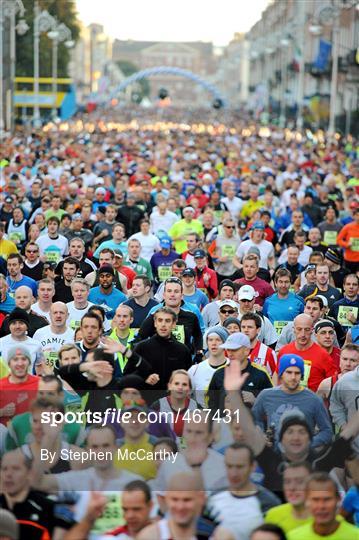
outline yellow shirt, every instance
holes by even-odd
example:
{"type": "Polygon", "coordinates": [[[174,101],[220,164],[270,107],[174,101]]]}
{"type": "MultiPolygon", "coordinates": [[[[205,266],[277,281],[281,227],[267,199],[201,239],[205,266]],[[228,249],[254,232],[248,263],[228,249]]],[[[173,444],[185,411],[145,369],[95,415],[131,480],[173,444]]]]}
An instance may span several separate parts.
{"type": "Polygon", "coordinates": [[[4,258],[6,260],[9,255],[14,253],[18,253],[18,250],[16,246],[12,241],[2,238],[0,241],[0,256],[4,258]]]}
{"type": "Polygon", "coordinates": [[[341,521],[339,526],[337,530],[333,533],[329,535],[323,536],[318,535],[313,531],[312,524],[308,524],[298,528],[292,531],[288,534],[288,540],[353,540],[359,540],[359,529],[350,524],[345,521],[341,521]]]}
{"type": "Polygon", "coordinates": [[[141,476],[146,480],[155,478],[157,472],[154,461],[152,460],[153,446],[153,440],[151,443],[151,438],[149,434],[145,433],[141,439],[136,443],[125,442],[121,445],[118,446],[118,451],[114,461],[115,467],[128,471],[141,476]]]}
{"type": "Polygon", "coordinates": [[[174,240],[174,246],[175,250],[178,254],[182,254],[187,248],[187,244],[186,239],[182,240],[176,240],[176,237],[184,236],[186,237],[191,233],[196,233],[202,236],[203,234],[203,226],[201,222],[196,219],[192,219],[189,223],[184,219],[174,223],[168,232],[169,236],[174,240]]]}
{"type": "Polygon", "coordinates": [[[281,527],[286,533],[292,530],[312,522],[312,518],[311,517],[304,519],[298,519],[293,516],[292,511],[292,506],[289,502],[270,509],[267,513],[265,518],[265,522],[277,525],[281,527]]]}
{"type": "Polygon", "coordinates": [[[258,210],[264,206],[264,202],[259,200],[256,201],[248,200],[244,205],[241,212],[241,217],[244,218],[250,218],[256,210],[258,210]]]}

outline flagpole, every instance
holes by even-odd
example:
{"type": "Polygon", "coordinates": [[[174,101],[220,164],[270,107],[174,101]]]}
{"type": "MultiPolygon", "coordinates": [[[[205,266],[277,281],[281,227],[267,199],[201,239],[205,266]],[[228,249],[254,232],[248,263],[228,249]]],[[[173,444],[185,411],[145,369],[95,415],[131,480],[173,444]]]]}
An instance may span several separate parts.
{"type": "Polygon", "coordinates": [[[305,74],[305,50],[306,28],[306,3],[307,2],[303,1],[298,3],[300,12],[299,15],[299,23],[298,27],[302,30],[300,31],[301,38],[300,43],[298,47],[299,51],[299,61],[298,65],[299,71],[298,75],[297,98],[297,103],[298,107],[296,127],[300,130],[303,126],[303,104],[304,96],[305,74]]]}
{"type": "Polygon", "coordinates": [[[338,68],[338,46],[339,28],[335,19],[333,27],[332,53],[332,72],[331,77],[330,100],[330,110],[329,123],[328,130],[330,134],[334,134],[335,130],[336,103],[337,99],[338,68]]]}

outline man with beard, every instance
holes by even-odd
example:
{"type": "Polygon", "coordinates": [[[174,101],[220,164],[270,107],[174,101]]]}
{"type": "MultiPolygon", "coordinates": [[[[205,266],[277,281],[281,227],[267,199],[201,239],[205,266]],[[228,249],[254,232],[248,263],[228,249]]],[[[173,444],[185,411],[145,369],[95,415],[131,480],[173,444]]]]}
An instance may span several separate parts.
{"type": "Polygon", "coordinates": [[[115,288],[114,283],[114,276],[115,278],[114,269],[109,265],[102,265],[98,271],[99,279],[99,286],[91,288],[89,295],[89,301],[104,308],[106,313],[106,318],[110,320],[113,319],[115,312],[117,306],[128,299],[121,291],[120,291],[115,288]]]}

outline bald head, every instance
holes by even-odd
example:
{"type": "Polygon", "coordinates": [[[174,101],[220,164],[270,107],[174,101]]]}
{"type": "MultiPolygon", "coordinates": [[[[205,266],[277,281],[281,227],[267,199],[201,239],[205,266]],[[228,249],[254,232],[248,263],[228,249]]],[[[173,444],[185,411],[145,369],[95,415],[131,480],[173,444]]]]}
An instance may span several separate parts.
{"type": "Polygon", "coordinates": [[[199,515],[201,515],[205,502],[205,497],[202,480],[189,471],[184,473],[176,474],[171,477],[168,483],[165,495],[166,505],[171,518],[177,525],[183,529],[194,525],[199,515]]]}
{"type": "Polygon", "coordinates": [[[202,491],[204,488],[203,484],[200,478],[196,475],[191,472],[187,472],[183,473],[174,474],[169,480],[167,486],[167,490],[178,491],[202,491]]]}
{"type": "Polygon", "coordinates": [[[294,330],[296,347],[299,349],[306,349],[311,346],[312,342],[313,320],[311,316],[307,314],[302,314],[297,316],[294,320],[294,330]]]}
{"type": "Polygon", "coordinates": [[[57,329],[57,331],[65,331],[66,325],[66,321],[68,317],[68,309],[65,303],[59,301],[52,304],[50,308],[50,314],[51,326],[57,329]]]}
{"type": "Polygon", "coordinates": [[[16,289],[15,294],[15,301],[16,307],[18,307],[27,311],[29,311],[31,307],[32,303],[34,303],[34,299],[32,291],[30,287],[24,285],[16,289]]]}

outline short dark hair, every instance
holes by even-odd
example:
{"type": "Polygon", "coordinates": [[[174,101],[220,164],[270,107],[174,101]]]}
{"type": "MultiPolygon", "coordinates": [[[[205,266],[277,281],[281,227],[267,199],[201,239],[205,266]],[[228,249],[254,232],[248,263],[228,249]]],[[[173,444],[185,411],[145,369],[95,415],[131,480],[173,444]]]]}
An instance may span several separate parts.
{"type": "Polygon", "coordinates": [[[249,320],[251,320],[255,322],[256,328],[261,328],[262,326],[262,321],[261,317],[258,314],[250,312],[242,315],[240,322],[240,327],[242,322],[242,321],[249,320]]]}
{"type": "Polygon", "coordinates": [[[253,539],[256,532],[268,532],[277,535],[277,540],[286,540],[287,537],[286,537],[285,533],[282,528],[277,525],[269,523],[265,523],[254,529],[251,534],[250,538],[251,540],[253,539]]]}
{"type": "Polygon", "coordinates": [[[146,503],[150,503],[152,497],[150,488],[146,482],[142,480],[133,480],[124,486],[123,491],[125,492],[129,492],[140,491],[144,494],[146,503]]]}
{"type": "Polygon", "coordinates": [[[284,470],[291,469],[305,468],[308,472],[308,473],[312,473],[313,468],[311,464],[307,461],[303,460],[295,462],[290,462],[286,463],[284,470]]]}
{"type": "Polygon", "coordinates": [[[11,259],[17,259],[20,264],[23,264],[23,260],[22,256],[18,253],[12,253],[8,255],[7,260],[8,262],[11,259]]]}
{"type": "Polygon", "coordinates": [[[343,280],[343,285],[345,285],[348,278],[352,278],[356,279],[358,284],[359,284],[359,278],[356,274],[352,273],[350,274],[345,275],[344,279],[343,280]]]}
{"type": "Polygon", "coordinates": [[[49,375],[45,375],[41,376],[41,380],[46,383],[50,383],[56,381],[57,385],[57,389],[58,393],[61,393],[63,390],[63,384],[61,380],[57,375],[53,374],[47,374],[49,375]]]}
{"type": "Polygon", "coordinates": [[[63,266],[66,263],[76,266],[77,269],[81,268],[80,267],[80,263],[76,258],[69,256],[71,257],[66,257],[63,261],[63,266]]]}
{"type": "Polygon", "coordinates": [[[52,216],[48,218],[47,223],[54,222],[56,222],[59,227],[60,225],[60,221],[58,217],[56,216],[52,216]]]}
{"type": "Polygon", "coordinates": [[[95,313],[96,315],[96,311],[100,312],[103,320],[104,322],[106,318],[106,313],[104,308],[100,305],[92,305],[88,310],[87,314],[88,313],[95,313]]]}
{"type": "Polygon", "coordinates": [[[324,307],[324,303],[322,299],[318,296],[310,296],[305,299],[305,303],[306,305],[309,301],[310,302],[318,303],[321,309],[325,308],[324,307]]]}
{"type": "Polygon", "coordinates": [[[186,264],[184,260],[182,259],[175,259],[172,263],[171,267],[176,266],[180,268],[186,267],[186,264]]]}
{"type": "Polygon", "coordinates": [[[133,281],[138,280],[142,280],[144,286],[147,287],[151,287],[152,284],[150,279],[145,275],[143,274],[138,274],[140,275],[136,275],[133,279],[133,281]]]}
{"type": "Polygon", "coordinates": [[[82,325],[84,320],[87,318],[93,319],[97,320],[99,327],[99,329],[102,329],[103,325],[103,323],[99,316],[96,313],[92,312],[88,312],[82,316],[80,324],[80,329],[82,325]]]}
{"type": "Polygon", "coordinates": [[[325,483],[330,483],[333,487],[337,498],[339,498],[339,492],[338,487],[336,483],[328,473],[324,472],[320,471],[322,472],[316,472],[312,474],[311,475],[308,480],[306,486],[306,493],[308,494],[311,489],[310,487],[313,482],[318,483],[324,484],[325,483]]]}
{"type": "Polygon", "coordinates": [[[177,322],[178,317],[174,310],[170,309],[172,308],[164,307],[160,307],[159,309],[155,311],[153,315],[154,320],[159,313],[163,313],[171,315],[173,319],[173,321],[177,322]]]}
{"type": "Polygon", "coordinates": [[[291,274],[289,270],[285,268],[277,268],[279,269],[275,272],[274,281],[277,282],[278,278],[283,277],[288,277],[291,281],[291,274]]]}
{"type": "Polygon", "coordinates": [[[234,442],[227,447],[227,451],[228,449],[237,450],[247,450],[247,451],[249,455],[250,464],[253,464],[255,460],[255,455],[252,449],[249,445],[244,443],[234,442]]]}

